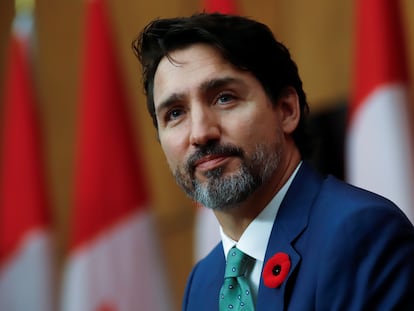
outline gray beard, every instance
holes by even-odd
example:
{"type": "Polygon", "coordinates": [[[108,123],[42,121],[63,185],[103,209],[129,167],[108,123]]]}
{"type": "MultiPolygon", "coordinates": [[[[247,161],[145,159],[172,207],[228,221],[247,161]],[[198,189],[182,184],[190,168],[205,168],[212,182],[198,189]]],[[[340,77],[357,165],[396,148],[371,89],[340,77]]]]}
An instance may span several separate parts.
{"type": "Polygon", "coordinates": [[[223,176],[223,168],[219,167],[204,173],[208,181],[200,182],[196,179],[190,163],[185,168],[177,169],[174,174],[177,183],[190,198],[213,210],[227,210],[235,207],[240,203],[244,201],[261,186],[270,179],[279,164],[280,158],[280,149],[277,144],[270,147],[263,144],[256,145],[254,154],[248,159],[242,150],[239,150],[239,156],[241,160],[240,168],[235,172],[227,176],[223,176]]]}

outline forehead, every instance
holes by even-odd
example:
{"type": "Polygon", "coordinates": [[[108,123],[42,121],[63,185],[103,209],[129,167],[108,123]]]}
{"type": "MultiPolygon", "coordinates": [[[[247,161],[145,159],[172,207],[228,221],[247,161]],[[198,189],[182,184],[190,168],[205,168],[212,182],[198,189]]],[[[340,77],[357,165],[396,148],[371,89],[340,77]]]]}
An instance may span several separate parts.
{"type": "Polygon", "coordinates": [[[201,43],[196,43],[183,48],[178,49],[169,52],[168,57],[166,56],[162,58],[158,66],[155,74],[155,78],[166,71],[177,69],[178,70],[183,70],[194,69],[202,65],[217,64],[232,66],[229,62],[223,58],[221,54],[217,49],[210,45],[201,43]]]}
{"type": "Polygon", "coordinates": [[[164,57],[159,64],[154,77],[154,98],[155,106],[164,96],[168,96],[172,93],[181,93],[186,92],[196,87],[205,81],[222,75],[237,74],[237,69],[229,62],[222,57],[218,50],[206,44],[195,44],[188,47],[170,52],[168,59],[164,57]]]}

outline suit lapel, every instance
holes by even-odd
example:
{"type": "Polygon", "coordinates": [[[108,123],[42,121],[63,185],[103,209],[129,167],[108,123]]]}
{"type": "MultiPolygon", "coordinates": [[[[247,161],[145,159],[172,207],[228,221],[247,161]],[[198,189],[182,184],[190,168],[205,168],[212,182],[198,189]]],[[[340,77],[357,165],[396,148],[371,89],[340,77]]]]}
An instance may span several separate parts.
{"type": "Polygon", "coordinates": [[[294,242],[302,233],[306,228],[311,207],[315,197],[318,193],[322,181],[320,176],[316,174],[310,166],[304,162],[294,179],[281,205],[274,224],[266,252],[264,266],[273,255],[279,252],[283,252],[289,255],[291,266],[289,273],[285,281],[277,288],[269,288],[265,286],[261,276],[256,307],[257,310],[283,310],[287,309],[286,303],[289,297],[289,288],[293,288],[296,271],[300,267],[301,256],[295,249],[294,242]]]}

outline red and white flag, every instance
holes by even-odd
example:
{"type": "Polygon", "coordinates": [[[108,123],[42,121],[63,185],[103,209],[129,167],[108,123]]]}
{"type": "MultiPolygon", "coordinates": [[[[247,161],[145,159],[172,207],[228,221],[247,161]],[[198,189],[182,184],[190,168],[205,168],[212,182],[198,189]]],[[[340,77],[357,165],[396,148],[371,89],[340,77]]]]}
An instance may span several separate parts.
{"type": "Polygon", "coordinates": [[[53,272],[52,249],[50,234],[50,224],[44,167],[42,152],[41,133],[37,112],[34,86],[32,80],[29,58],[29,48],[28,43],[33,26],[33,18],[30,9],[23,11],[18,11],[14,21],[12,34],[10,38],[4,89],[3,137],[0,186],[0,311],[53,311],[53,298],[52,284],[53,272]]]}
{"type": "MultiPolygon", "coordinates": [[[[194,251],[194,257],[196,262],[206,256],[217,244],[221,239],[220,237],[219,224],[212,210],[206,208],[198,204],[195,219],[195,228],[194,251]]],[[[237,0],[201,0],[201,10],[209,13],[213,13],[217,12],[225,14],[237,14],[239,11],[239,6],[237,0]]]]}
{"type": "Polygon", "coordinates": [[[408,67],[399,5],[399,1],[379,0],[356,0],[356,25],[354,85],[350,110],[350,121],[348,130],[347,149],[347,175],[348,181],[356,185],[380,194],[392,200],[414,221],[414,198],[413,194],[414,174],[413,140],[410,123],[408,67]]]}
{"type": "Polygon", "coordinates": [[[87,1],[85,42],[83,60],[83,71],[79,112],[78,134],[75,173],[74,205],[71,229],[71,241],[65,270],[61,311],[124,311],[147,310],[167,311],[172,309],[163,268],[149,208],[149,187],[145,177],[143,160],[136,151],[137,142],[134,138],[128,107],[129,102],[116,52],[105,5],[102,0],[87,1]]]}

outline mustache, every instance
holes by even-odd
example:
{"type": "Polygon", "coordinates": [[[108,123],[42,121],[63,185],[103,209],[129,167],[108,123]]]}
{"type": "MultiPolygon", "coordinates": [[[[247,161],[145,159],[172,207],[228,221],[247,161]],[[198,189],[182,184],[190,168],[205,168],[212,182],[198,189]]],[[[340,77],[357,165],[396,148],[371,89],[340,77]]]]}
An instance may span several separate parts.
{"type": "Polygon", "coordinates": [[[234,156],[238,157],[242,159],[246,156],[242,148],[236,146],[231,144],[227,144],[223,145],[213,142],[215,143],[211,143],[204,145],[200,146],[188,159],[186,163],[186,168],[192,175],[195,170],[195,163],[204,157],[213,155],[222,156],[234,156]]]}

